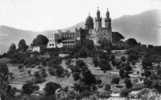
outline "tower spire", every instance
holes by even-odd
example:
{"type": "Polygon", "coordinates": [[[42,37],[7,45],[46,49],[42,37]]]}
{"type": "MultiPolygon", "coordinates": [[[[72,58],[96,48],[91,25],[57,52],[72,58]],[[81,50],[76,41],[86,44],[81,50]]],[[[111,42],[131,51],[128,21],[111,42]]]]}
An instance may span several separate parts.
{"type": "Polygon", "coordinates": [[[102,17],[100,15],[100,11],[98,6],[97,9],[97,18],[98,18],[102,17]]]}
{"type": "Polygon", "coordinates": [[[109,9],[107,8],[106,14],[106,18],[109,18],[110,16],[109,9]]]}
{"type": "Polygon", "coordinates": [[[102,20],[100,12],[99,7],[97,7],[96,19],[95,20],[96,24],[95,28],[96,30],[100,30],[102,27],[102,20]]]}

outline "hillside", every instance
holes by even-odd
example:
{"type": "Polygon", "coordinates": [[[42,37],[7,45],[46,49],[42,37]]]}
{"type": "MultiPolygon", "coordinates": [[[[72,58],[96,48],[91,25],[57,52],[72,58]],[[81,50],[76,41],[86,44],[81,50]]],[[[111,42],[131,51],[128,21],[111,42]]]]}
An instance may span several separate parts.
{"type": "Polygon", "coordinates": [[[160,21],[159,18],[159,13],[161,14],[158,10],[150,10],[152,11],[147,11],[136,15],[132,15],[128,16],[130,15],[123,16],[117,19],[114,19],[112,23],[113,29],[113,31],[118,31],[122,33],[125,37],[133,37],[137,39],[139,41],[143,43],[150,44],[159,44],[159,32],[158,34],[160,21]]]}
{"type": "Polygon", "coordinates": [[[29,44],[30,44],[32,40],[36,35],[36,32],[29,31],[23,30],[18,29],[6,26],[0,26],[0,53],[4,52],[9,49],[7,48],[9,47],[11,43],[15,43],[17,44],[20,39],[25,39],[28,45],[29,44]]]}

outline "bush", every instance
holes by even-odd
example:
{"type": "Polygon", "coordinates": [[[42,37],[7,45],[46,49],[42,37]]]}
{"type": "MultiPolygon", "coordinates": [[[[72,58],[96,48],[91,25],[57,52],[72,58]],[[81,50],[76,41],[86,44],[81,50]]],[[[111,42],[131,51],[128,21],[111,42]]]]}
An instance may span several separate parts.
{"type": "Polygon", "coordinates": [[[53,82],[48,82],[45,86],[44,90],[46,95],[54,95],[56,90],[59,88],[60,88],[62,87],[58,84],[53,82]]]}
{"type": "Polygon", "coordinates": [[[35,85],[32,83],[27,83],[23,85],[22,90],[22,91],[24,94],[28,94],[29,95],[33,93],[34,91],[39,89],[39,86],[35,85]]]}
{"type": "Polygon", "coordinates": [[[35,72],[34,74],[35,78],[34,82],[37,83],[41,83],[45,81],[45,77],[44,77],[39,73],[41,72],[35,72]]]}
{"type": "Polygon", "coordinates": [[[105,90],[108,91],[112,90],[111,89],[111,88],[110,84],[106,84],[105,86],[105,90]]]}
{"type": "Polygon", "coordinates": [[[120,78],[113,78],[111,83],[114,84],[119,84],[120,78]]]}
{"type": "Polygon", "coordinates": [[[52,68],[49,68],[48,70],[49,74],[55,76],[56,74],[56,69],[52,68]]]}

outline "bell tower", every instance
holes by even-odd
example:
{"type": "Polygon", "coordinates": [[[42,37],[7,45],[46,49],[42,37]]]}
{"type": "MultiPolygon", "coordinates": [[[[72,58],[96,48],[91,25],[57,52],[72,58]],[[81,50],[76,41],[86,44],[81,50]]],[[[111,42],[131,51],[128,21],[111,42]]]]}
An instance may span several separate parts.
{"type": "Polygon", "coordinates": [[[95,25],[95,30],[97,31],[101,30],[102,26],[102,18],[101,17],[99,7],[96,14],[95,25]]]}
{"type": "Polygon", "coordinates": [[[110,13],[108,9],[107,10],[105,18],[105,28],[109,30],[111,29],[111,22],[110,13]]]}
{"type": "Polygon", "coordinates": [[[105,18],[105,27],[107,31],[108,37],[109,35],[109,39],[112,43],[112,31],[111,22],[110,13],[107,7],[107,10],[105,18]]]}

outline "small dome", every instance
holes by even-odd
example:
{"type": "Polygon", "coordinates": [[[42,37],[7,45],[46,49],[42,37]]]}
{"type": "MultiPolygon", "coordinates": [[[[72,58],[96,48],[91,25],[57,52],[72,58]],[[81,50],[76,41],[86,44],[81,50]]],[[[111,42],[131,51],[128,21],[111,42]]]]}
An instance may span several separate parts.
{"type": "Polygon", "coordinates": [[[93,29],[94,21],[93,23],[93,18],[89,15],[86,20],[85,25],[87,29],[93,29]]]}

